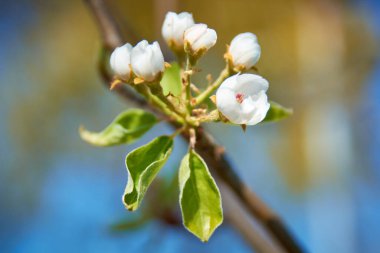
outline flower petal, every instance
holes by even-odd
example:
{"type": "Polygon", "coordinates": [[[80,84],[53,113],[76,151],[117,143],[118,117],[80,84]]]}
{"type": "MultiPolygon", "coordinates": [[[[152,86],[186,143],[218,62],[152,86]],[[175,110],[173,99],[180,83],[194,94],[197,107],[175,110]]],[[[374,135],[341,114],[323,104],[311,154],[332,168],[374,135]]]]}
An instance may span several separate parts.
{"type": "Polygon", "coordinates": [[[260,122],[264,119],[270,107],[267,96],[264,92],[262,92],[254,103],[254,109],[255,107],[254,113],[250,116],[250,120],[248,120],[246,124],[249,125],[255,125],[260,122]]]}
{"type": "Polygon", "coordinates": [[[211,47],[215,45],[217,39],[217,35],[215,30],[208,28],[206,24],[195,24],[186,30],[184,36],[184,40],[188,42],[190,44],[191,48],[193,51],[197,51],[204,48],[206,49],[210,49],[211,47]]]}
{"type": "Polygon", "coordinates": [[[161,71],[163,72],[165,67],[164,62],[164,58],[161,50],[159,45],[157,41],[155,41],[152,45],[153,60],[154,64],[154,69],[156,72],[161,71]]]}
{"type": "Polygon", "coordinates": [[[262,77],[258,75],[252,74],[242,74],[236,76],[236,81],[234,87],[234,91],[242,93],[247,96],[251,96],[258,95],[261,91],[266,92],[269,86],[269,84],[267,80],[262,77]]]}
{"type": "Polygon", "coordinates": [[[233,54],[233,62],[235,66],[243,65],[244,67],[248,69],[255,65],[258,61],[260,57],[261,53],[261,49],[259,45],[260,44],[250,44],[243,48],[241,48],[239,53],[235,54],[236,56],[235,58],[233,54]]]}
{"type": "Polygon", "coordinates": [[[131,61],[132,68],[135,74],[139,77],[147,81],[152,81],[156,78],[159,73],[164,71],[164,58],[158,43],[154,42],[151,46],[145,39],[136,45],[132,50],[131,61]]]}
{"type": "Polygon", "coordinates": [[[247,44],[245,43],[253,42],[257,42],[257,36],[252,33],[248,32],[244,33],[242,33],[234,37],[230,44],[229,50],[232,52],[240,51],[241,46],[247,44]]]}
{"type": "Polygon", "coordinates": [[[234,75],[230,77],[229,77],[223,81],[220,87],[221,88],[226,88],[230,89],[234,91],[236,91],[238,86],[237,83],[237,78],[238,74],[237,74],[235,75],[234,75]]]}
{"type": "Polygon", "coordinates": [[[252,33],[246,32],[248,33],[243,33],[236,36],[231,42],[229,49],[229,53],[231,56],[235,67],[240,67],[242,66],[246,69],[248,69],[255,65],[259,59],[261,54],[261,49],[258,43],[256,35],[252,33]]]}
{"type": "MultiPolygon", "coordinates": [[[[207,25],[205,24],[195,24],[186,30],[184,35],[184,39],[190,43],[191,45],[193,44],[201,37],[206,33],[207,29],[207,25]]],[[[199,48],[193,48],[196,50],[199,48]]]]}
{"type": "Polygon", "coordinates": [[[216,44],[217,39],[217,35],[215,30],[208,28],[207,28],[206,32],[197,40],[196,40],[192,46],[194,47],[192,48],[199,49],[204,48],[209,49],[216,44]]]}
{"type": "Polygon", "coordinates": [[[217,90],[216,95],[216,104],[219,111],[227,118],[232,122],[238,124],[240,124],[240,114],[241,108],[240,104],[236,101],[235,94],[232,90],[228,88],[223,88],[221,87],[217,90]]]}
{"type": "Polygon", "coordinates": [[[115,74],[126,80],[129,79],[131,70],[130,67],[130,62],[132,46],[128,43],[120,47],[117,47],[112,53],[110,59],[110,65],[115,74]]]}
{"type": "Polygon", "coordinates": [[[168,12],[166,15],[162,28],[162,34],[165,39],[167,42],[171,41],[175,42],[176,46],[182,46],[183,44],[183,36],[186,29],[190,27],[194,24],[194,20],[193,19],[192,14],[188,13],[189,12],[184,12],[177,14],[173,12],[168,12]]]}

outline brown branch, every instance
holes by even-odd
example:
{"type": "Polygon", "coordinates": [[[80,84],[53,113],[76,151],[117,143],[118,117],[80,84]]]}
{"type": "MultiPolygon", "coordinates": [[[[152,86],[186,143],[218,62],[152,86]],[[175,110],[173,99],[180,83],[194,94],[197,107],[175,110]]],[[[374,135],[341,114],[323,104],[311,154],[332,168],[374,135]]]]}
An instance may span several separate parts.
{"type": "MultiPolygon", "coordinates": [[[[220,152],[221,148],[214,142],[210,135],[205,132],[201,127],[197,131],[197,152],[203,157],[206,162],[213,170],[231,189],[245,207],[247,211],[263,225],[269,233],[283,248],[286,252],[293,253],[304,252],[279,217],[255,194],[249,188],[239,177],[232,168],[225,155],[220,152]]],[[[124,42],[121,33],[102,0],[85,0],[97,21],[103,41],[104,46],[108,51],[120,45],[124,42]]],[[[155,108],[149,105],[146,101],[139,97],[130,89],[125,86],[120,86],[114,91],[120,96],[139,105],[139,106],[162,116],[155,108]]],[[[104,59],[100,59],[99,68],[106,85],[109,87],[110,76],[108,74],[104,59]]],[[[189,137],[184,134],[182,134],[187,142],[189,137]]],[[[131,37],[137,37],[133,34],[130,34],[131,37]]],[[[173,123],[174,128],[178,126],[173,123]]]]}
{"type": "Polygon", "coordinates": [[[110,50],[116,47],[121,45],[123,42],[122,34],[121,32],[108,11],[104,11],[107,9],[104,1],[100,0],[85,0],[85,1],[93,13],[96,20],[98,24],[104,45],[110,50]]]}
{"type": "Polygon", "coordinates": [[[283,253],[285,252],[282,248],[278,243],[274,243],[273,238],[266,232],[264,227],[260,225],[256,219],[252,219],[249,212],[244,208],[242,207],[241,202],[236,196],[230,187],[226,186],[224,181],[220,179],[217,175],[214,175],[216,181],[217,181],[221,194],[223,202],[223,210],[225,214],[226,221],[232,224],[235,228],[242,236],[247,242],[254,250],[254,252],[277,253],[283,253]]]}
{"type": "Polygon", "coordinates": [[[232,168],[225,155],[221,153],[221,148],[213,141],[212,137],[200,128],[197,133],[199,140],[197,140],[197,151],[211,168],[214,168],[214,170],[223,181],[230,187],[245,206],[248,211],[258,220],[259,220],[272,236],[282,245],[286,252],[293,253],[304,252],[297,243],[279,217],[245,184],[239,177],[232,168]]]}

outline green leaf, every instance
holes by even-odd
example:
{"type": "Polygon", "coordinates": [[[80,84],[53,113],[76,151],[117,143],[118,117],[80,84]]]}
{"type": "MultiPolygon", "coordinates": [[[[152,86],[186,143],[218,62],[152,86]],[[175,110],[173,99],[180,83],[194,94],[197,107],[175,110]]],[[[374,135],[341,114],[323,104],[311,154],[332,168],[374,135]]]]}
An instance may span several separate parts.
{"type": "Polygon", "coordinates": [[[275,102],[271,101],[270,102],[270,108],[268,111],[266,116],[262,122],[273,122],[281,120],[293,114],[293,110],[288,108],[286,108],[275,102]]]}
{"type": "Polygon", "coordinates": [[[97,146],[110,146],[122,144],[129,144],[135,141],[139,138],[154,126],[157,122],[156,117],[152,114],[140,109],[130,109],[119,114],[110,125],[106,127],[103,131],[99,132],[91,132],[80,126],[79,132],[82,139],[91,144],[97,146]]]}
{"type": "Polygon", "coordinates": [[[197,236],[200,240],[204,242],[208,241],[214,231],[223,221],[223,213],[221,203],[221,198],[219,190],[207,167],[206,163],[203,160],[194,150],[190,150],[188,154],[183,159],[181,163],[179,173],[180,195],[180,204],[184,226],[192,233],[197,236]]]}
{"type": "Polygon", "coordinates": [[[131,211],[137,210],[149,186],[157,174],[163,166],[171,153],[173,146],[173,141],[171,137],[167,136],[161,136],[156,138],[151,142],[132,151],[126,156],[126,165],[128,173],[128,182],[123,197],[123,202],[127,209],[131,211]]]}
{"type": "Polygon", "coordinates": [[[180,71],[180,67],[177,62],[173,62],[170,67],[165,70],[163,77],[161,81],[161,85],[163,89],[164,95],[168,95],[170,93],[173,95],[178,97],[181,93],[182,85],[180,71]]]}

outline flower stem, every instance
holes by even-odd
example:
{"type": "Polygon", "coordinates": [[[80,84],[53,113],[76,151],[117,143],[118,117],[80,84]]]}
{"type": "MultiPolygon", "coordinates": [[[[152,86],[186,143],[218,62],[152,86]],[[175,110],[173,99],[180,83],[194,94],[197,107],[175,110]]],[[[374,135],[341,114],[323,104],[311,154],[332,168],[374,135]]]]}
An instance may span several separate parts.
{"type": "Polygon", "coordinates": [[[179,115],[183,116],[181,117],[186,117],[186,115],[176,107],[173,104],[168,98],[164,95],[163,90],[160,84],[158,83],[148,85],[152,94],[156,96],[163,102],[173,111],[179,115]]]}
{"type": "Polygon", "coordinates": [[[158,107],[164,113],[176,121],[181,124],[185,124],[185,120],[179,115],[168,107],[168,105],[163,102],[160,98],[152,94],[149,89],[145,84],[141,84],[139,85],[133,85],[137,92],[144,96],[150,103],[158,107]]]}
{"type": "Polygon", "coordinates": [[[185,129],[186,131],[186,127],[185,126],[181,126],[183,127],[177,129],[175,132],[170,135],[170,138],[174,139],[177,135],[181,134],[185,129]]]}
{"type": "Polygon", "coordinates": [[[189,148],[191,149],[195,149],[196,139],[196,134],[194,128],[190,128],[189,131],[189,148]]]}
{"type": "Polygon", "coordinates": [[[210,97],[213,93],[221,84],[226,78],[230,76],[231,72],[228,66],[229,65],[227,65],[220,74],[219,76],[207,89],[197,96],[195,102],[194,106],[198,106],[200,104],[206,99],[210,97]]]}
{"type": "Polygon", "coordinates": [[[191,101],[192,98],[191,93],[191,74],[188,72],[190,71],[192,66],[190,61],[190,57],[188,54],[186,59],[185,76],[185,85],[186,103],[186,107],[188,115],[191,116],[191,112],[192,108],[191,101]]]}

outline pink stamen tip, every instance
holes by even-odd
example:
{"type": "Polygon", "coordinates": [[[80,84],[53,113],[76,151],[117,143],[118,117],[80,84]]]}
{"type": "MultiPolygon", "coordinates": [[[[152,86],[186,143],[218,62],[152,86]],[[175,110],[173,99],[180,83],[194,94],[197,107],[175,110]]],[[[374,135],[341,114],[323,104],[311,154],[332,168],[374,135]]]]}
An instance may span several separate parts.
{"type": "Polygon", "coordinates": [[[243,102],[244,98],[244,94],[240,93],[237,93],[235,97],[237,102],[241,104],[243,102]]]}

